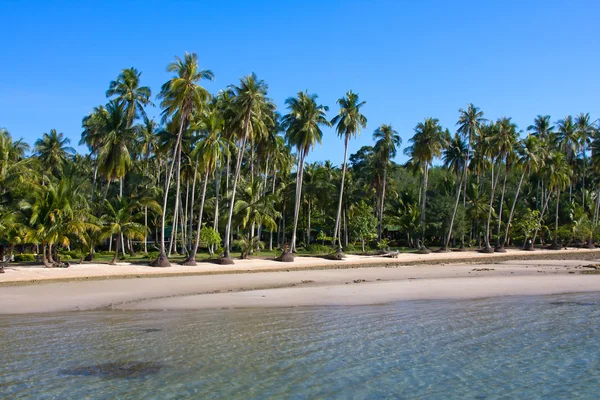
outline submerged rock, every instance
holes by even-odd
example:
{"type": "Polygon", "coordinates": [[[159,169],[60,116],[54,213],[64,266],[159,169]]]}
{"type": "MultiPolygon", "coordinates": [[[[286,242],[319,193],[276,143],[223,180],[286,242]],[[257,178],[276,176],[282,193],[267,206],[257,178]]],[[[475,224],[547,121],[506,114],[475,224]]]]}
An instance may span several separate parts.
{"type": "Polygon", "coordinates": [[[81,366],[60,370],[59,375],[88,376],[99,377],[108,379],[119,378],[136,378],[156,374],[163,368],[163,364],[152,362],[115,362],[111,363],[81,366]]]}

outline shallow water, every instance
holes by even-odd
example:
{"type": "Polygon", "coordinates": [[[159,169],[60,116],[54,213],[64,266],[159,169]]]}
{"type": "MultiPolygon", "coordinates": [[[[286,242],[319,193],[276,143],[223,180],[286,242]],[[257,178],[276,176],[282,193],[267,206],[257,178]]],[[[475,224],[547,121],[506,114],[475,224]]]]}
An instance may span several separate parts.
{"type": "Polygon", "coordinates": [[[170,399],[181,398],[426,398],[494,399],[499,398],[598,398],[600,383],[600,293],[555,296],[515,297],[452,301],[413,301],[388,305],[370,306],[170,312],[86,312],[0,317],[0,397],[49,399],[118,398],[170,399]]]}

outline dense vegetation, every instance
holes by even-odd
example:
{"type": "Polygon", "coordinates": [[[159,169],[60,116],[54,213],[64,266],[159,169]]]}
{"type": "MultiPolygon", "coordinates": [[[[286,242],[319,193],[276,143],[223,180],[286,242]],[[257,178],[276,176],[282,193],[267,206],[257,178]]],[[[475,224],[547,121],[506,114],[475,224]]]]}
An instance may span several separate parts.
{"type": "Polygon", "coordinates": [[[570,243],[592,246],[598,232],[600,197],[600,133],[588,114],[570,115],[553,123],[550,116],[537,116],[524,133],[508,118],[486,119],[483,112],[472,104],[459,111],[455,134],[442,127],[435,117],[418,123],[403,152],[410,160],[403,166],[392,161],[402,149],[401,137],[390,124],[372,128],[373,144],[347,156],[348,142],[368,128],[359,95],[350,91],[338,100],[335,112],[320,104],[317,95],[301,91],[285,101],[286,109],[278,111],[268,95],[268,85],[253,74],[213,95],[202,87],[202,81],[214,79],[212,71],[200,69],[196,54],[186,54],[167,66],[172,78],[161,87],[154,104],[151,89],[140,84],[141,73],[133,68],[124,70],[108,85],[107,104],[98,106],[83,118],[80,144],[88,145],[89,155],[77,154],[63,134],[52,128],[31,146],[12,137],[7,129],[0,130],[0,259],[8,252],[40,252],[45,266],[57,265],[61,256],[94,258],[94,252],[111,251],[113,263],[123,254],[150,253],[156,266],[169,266],[168,256],[183,254],[192,265],[201,249],[222,257],[222,262],[230,264],[232,247],[245,256],[263,248],[282,250],[287,260],[294,251],[354,251],[403,245],[427,252],[428,247],[477,247],[484,251],[501,251],[509,245],[531,248],[535,243],[559,248],[570,243]],[[313,147],[321,142],[324,126],[333,126],[345,145],[342,167],[326,162],[309,163],[305,160],[313,147]],[[149,118],[145,110],[156,105],[163,111],[160,123],[149,118]]]}

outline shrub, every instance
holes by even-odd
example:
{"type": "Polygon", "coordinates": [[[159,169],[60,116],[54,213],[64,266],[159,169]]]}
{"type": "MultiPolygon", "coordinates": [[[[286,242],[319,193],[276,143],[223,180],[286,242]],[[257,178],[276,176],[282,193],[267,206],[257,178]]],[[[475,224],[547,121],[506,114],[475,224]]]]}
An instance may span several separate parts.
{"type": "Polygon", "coordinates": [[[155,260],[158,259],[160,253],[158,252],[150,252],[147,254],[147,258],[151,260],[155,260]]]}
{"type": "Polygon", "coordinates": [[[356,252],[358,250],[356,246],[354,244],[350,243],[346,246],[345,246],[343,250],[346,252],[356,252]]]}
{"type": "Polygon", "coordinates": [[[17,262],[28,262],[35,261],[35,255],[33,254],[15,254],[14,257],[14,261],[17,262]]]}
{"type": "Polygon", "coordinates": [[[332,251],[331,247],[324,245],[315,243],[307,246],[306,247],[306,251],[312,254],[328,254],[332,251]]]}

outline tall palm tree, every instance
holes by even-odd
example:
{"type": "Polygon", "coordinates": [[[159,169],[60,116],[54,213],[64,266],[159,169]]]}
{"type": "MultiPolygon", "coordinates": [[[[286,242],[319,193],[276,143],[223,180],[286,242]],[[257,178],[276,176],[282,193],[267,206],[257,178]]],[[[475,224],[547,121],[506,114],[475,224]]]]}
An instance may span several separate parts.
{"type": "MultiPolygon", "coordinates": [[[[497,133],[493,139],[495,149],[497,150],[497,159],[499,163],[504,162],[504,176],[499,205],[497,232],[497,242],[495,251],[502,252],[500,234],[502,218],[502,213],[507,179],[516,155],[515,148],[517,145],[518,140],[517,125],[511,122],[511,118],[503,117],[497,121],[497,133]]],[[[498,177],[499,179],[500,171],[500,164],[498,169],[498,177]]],[[[498,178],[494,185],[498,186],[498,178]]]]}
{"type": "MultiPolygon", "coordinates": [[[[488,121],[484,118],[484,113],[477,107],[473,103],[469,103],[466,109],[459,109],[459,118],[457,123],[458,127],[458,133],[462,134],[467,142],[467,149],[464,172],[464,183],[463,202],[466,202],[467,195],[468,179],[469,170],[471,163],[473,144],[481,133],[482,126],[488,121]]],[[[461,241],[461,247],[464,243],[464,235],[461,241]]]]}
{"type": "Polygon", "coordinates": [[[260,135],[268,130],[268,127],[273,124],[273,112],[275,107],[271,100],[267,97],[268,86],[263,80],[259,80],[254,73],[241,79],[239,86],[233,86],[229,89],[233,91],[235,96],[234,100],[235,114],[230,120],[238,129],[239,134],[237,138],[238,144],[238,150],[231,196],[229,200],[229,211],[224,240],[224,254],[221,260],[221,264],[233,264],[233,260],[230,256],[230,249],[231,227],[235,202],[236,191],[241,169],[243,158],[247,143],[253,141],[253,135],[260,135]]]}
{"type": "MultiPolygon", "coordinates": [[[[569,115],[557,122],[557,137],[556,135],[557,144],[561,150],[566,154],[567,160],[573,169],[575,168],[575,162],[580,146],[579,131],[572,116],[569,115]]],[[[569,201],[571,201],[573,183],[572,180],[569,184],[569,201]]]]}
{"type": "Polygon", "coordinates": [[[119,195],[123,197],[123,179],[131,167],[132,163],[131,149],[135,142],[136,138],[135,132],[128,124],[125,109],[115,101],[110,101],[106,107],[106,113],[102,113],[103,123],[101,131],[103,136],[102,143],[98,156],[98,172],[108,180],[106,191],[108,191],[108,185],[112,181],[120,181],[119,195]]]}
{"type": "MultiPolygon", "coordinates": [[[[179,126],[165,185],[163,201],[161,224],[160,253],[158,259],[152,264],[161,267],[166,267],[170,266],[165,249],[165,229],[168,195],[174,168],[177,164],[177,170],[180,170],[181,160],[181,138],[189,123],[189,117],[194,112],[200,112],[210,97],[209,92],[198,83],[203,79],[214,80],[214,75],[211,70],[199,69],[197,53],[185,53],[183,60],[177,56],[167,67],[167,71],[176,74],[162,86],[160,94],[163,119],[171,117],[178,121],[179,126]]],[[[176,185],[176,199],[179,199],[180,181],[176,185]]]]}
{"type": "Polygon", "coordinates": [[[582,183],[582,208],[585,209],[586,176],[588,166],[587,157],[587,150],[591,142],[592,137],[595,131],[591,118],[589,113],[581,113],[575,118],[575,122],[579,143],[579,147],[581,150],[583,158],[582,183]]]}
{"type": "Polygon", "coordinates": [[[126,110],[127,122],[128,127],[132,126],[135,119],[138,114],[146,119],[147,117],[144,107],[153,104],[150,100],[151,94],[150,88],[146,86],[139,86],[141,73],[137,69],[133,68],[123,69],[115,81],[111,81],[108,89],[106,93],[106,97],[112,97],[126,110]]]}
{"type": "Polygon", "coordinates": [[[449,227],[449,231],[445,242],[440,251],[445,251],[448,247],[452,236],[455,218],[457,212],[464,179],[466,178],[467,145],[459,134],[455,134],[453,138],[448,143],[443,155],[444,167],[450,170],[459,178],[458,183],[456,199],[449,227]]]}
{"type": "Polygon", "coordinates": [[[540,138],[531,134],[522,140],[517,149],[518,156],[517,163],[522,169],[521,176],[516,190],[515,197],[513,201],[506,227],[504,238],[499,247],[501,250],[507,242],[510,228],[515,209],[520,193],[523,180],[526,174],[537,171],[542,165],[543,159],[540,155],[540,138]]]}
{"type": "Polygon", "coordinates": [[[296,250],[296,236],[302,188],[302,179],[303,175],[305,158],[314,145],[321,142],[323,133],[320,126],[331,126],[331,124],[326,118],[327,106],[317,105],[316,99],[319,97],[315,94],[308,94],[308,92],[299,92],[296,97],[287,98],[286,103],[289,113],[283,117],[283,125],[286,130],[286,138],[289,144],[297,148],[298,157],[295,205],[292,235],[290,246],[290,253],[296,250]]]}
{"type": "MultiPolygon", "coordinates": [[[[339,201],[333,238],[334,246],[339,227],[341,215],[344,187],[344,183],[347,166],[347,155],[348,143],[351,137],[354,137],[359,134],[361,128],[366,128],[367,120],[360,110],[366,103],[365,101],[360,102],[358,94],[348,91],[344,97],[338,99],[337,103],[340,107],[338,114],[329,122],[333,125],[336,125],[337,136],[344,137],[344,155],[341,180],[339,201]]],[[[341,239],[338,238],[338,251],[341,251],[341,239]]]]}
{"type": "Polygon", "coordinates": [[[381,193],[379,205],[379,217],[378,238],[381,243],[383,228],[383,214],[384,210],[387,181],[387,171],[390,160],[396,156],[398,148],[401,146],[402,140],[397,131],[393,128],[391,124],[381,124],[373,133],[373,139],[376,141],[374,150],[383,168],[383,180],[381,188],[381,193]]]}
{"type": "Polygon", "coordinates": [[[425,236],[425,217],[427,193],[429,168],[434,158],[440,157],[442,152],[448,141],[446,133],[439,124],[439,120],[434,118],[428,117],[414,128],[415,133],[410,140],[411,145],[404,150],[405,155],[410,157],[409,164],[415,166],[421,171],[423,178],[421,216],[421,245],[420,251],[424,253],[429,252],[426,247],[424,242],[425,236]]]}
{"type": "Polygon", "coordinates": [[[54,175],[59,176],[62,170],[62,166],[76,153],[74,149],[68,146],[70,139],[64,137],[64,133],[58,133],[55,129],[51,129],[48,133],[44,133],[42,137],[35,142],[34,151],[41,161],[47,171],[51,171],[54,175]]]}
{"type": "Polygon", "coordinates": [[[194,150],[192,154],[192,158],[196,159],[200,170],[204,172],[203,186],[199,211],[195,243],[192,251],[184,263],[186,265],[195,265],[195,259],[198,249],[200,241],[200,234],[202,227],[202,217],[206,194],[207,184],[210,176],[214,175],[215,171],[228,152],[229,144],[222,136],[222,132],[224,121],[218,110],[213,109],[205,113],[200,124],[199,129],[202,135],[198,146],[194,150]]]}

